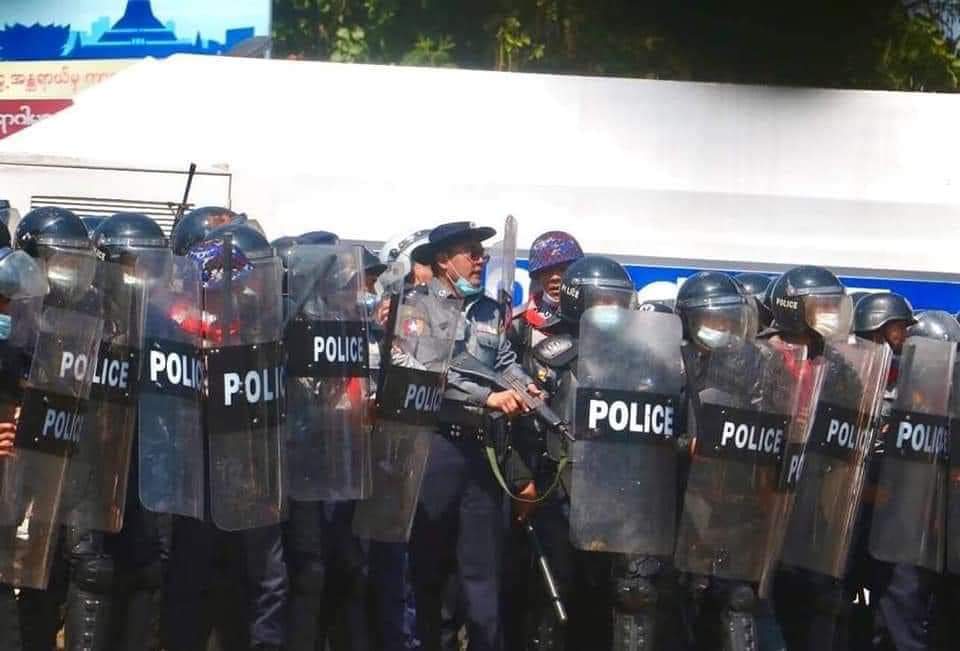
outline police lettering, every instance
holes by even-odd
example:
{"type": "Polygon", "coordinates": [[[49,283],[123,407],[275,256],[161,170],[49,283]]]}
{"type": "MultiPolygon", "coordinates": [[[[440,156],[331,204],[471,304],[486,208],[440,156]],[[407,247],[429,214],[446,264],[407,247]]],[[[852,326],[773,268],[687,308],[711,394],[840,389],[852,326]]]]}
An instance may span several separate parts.
{"type": "Polygon", "coordinates": [[[800,479],[802,472],[805,458],[803,453],[790,455],[787,466],[787,477],[785,482],[787,486],[794,486],[800,479]]]}
{"type": "Polygon", "coordinates": [[[129,361],[124,361],[113,359],[106,357],[101,357],[98,362],[94,372],[93,382],[98,385],[114,388],[124,389],[128,389],[129,361]]]}
{"type": "Polygon", "coordinates": [[[403,408],[408,409],[412,408],[421,412],[438,412],[442,402],[442,393],[439,387],[420,385],[411,383],[407,385],[405,394],[403,408]]]}
{"type": "Polygon", "coordinates": [[[42,432],[43,438],[52,438],[59,441],[79,443],[79,435],[83,428],[83,416],[74,412],[60,410],[48,408],[46,410],[42,432]]]}
{"type": "Polygon", "coordinates": [[[790,309],[795,310],[799,309],[799,302],[796,300],[788,300],[783,298],[777,297],[776,299],[776,303],[778,306],[790,309]]]}
{"type": "Polygon", "coordinates": [[[835,444],[836,446],[850,449],[854,449],[856,443],[857,429],[851,422],[831,418],[826,437],[826,442],[835,444]]]}
{"type": "Polygon", "coordinates": [[[173,353],[166,353],[155,350],[150,350],[150,383],[157,383],[162,372],[165,376],[167,381],[170,385],[180,385],[190,388],[198,388],[201,375],[201,364],[199,360],[183,354],[173,353]]]}
{"type": "Polygon", "coordinates": [[[76,381],[83,381],[86,376],[89,362],[87,356],[83,354],[77,354],[67,351],[63,351],[61,356],[60,375],[61,379],[72,373],[76,381]]]}
{"type": "Polygon", "coordinates": [[[240,373],[230,372],[223,374],[224,397],[224,407],[233,407],[235,397],[242,393],[242,398],[249,404],[266,403],[282,399],[285,386],[285,372],[282,366],[251,370],[242,375],[240,373]]]}
{"type": "Polygon", "coordinates": [[[908,421],[901,421],[898,428],[896,445],[898,449],[903,449],[908,446],[913,452],[941,456],[946,454],[948,447],[948,431],[946,427],[920,423],[912,423],[908,421]]]}
{"type": "Polygon", "coordinates": [[[784,429],[743,424],[738,424],[731,421],[725,421],[723,425],[720,445],[727,448],[729,444],[741,450],[748,450],[771,455],[779,455],[784,434],[784,429]]]}
{"type": "Polygon", "coordinates": [[[360,363],[364,360],[362,353],[365,342],[359,337],[352,337],[316,336],[314,340],[314,363],[323,360],[330,364],[339,363],[360,363]]]}
{"type": "Polygon", "coordinates": [[[628,402],[620,400],[609,402],[602,400],[590,398],[588,408],[588,429],[596,430],[599,424],[605,421],[612,431],[621,432],[628,431],[632,433],[651,434],[662,436],[668,438],[673,436],[674,407],[668,405],[628,402]]]}

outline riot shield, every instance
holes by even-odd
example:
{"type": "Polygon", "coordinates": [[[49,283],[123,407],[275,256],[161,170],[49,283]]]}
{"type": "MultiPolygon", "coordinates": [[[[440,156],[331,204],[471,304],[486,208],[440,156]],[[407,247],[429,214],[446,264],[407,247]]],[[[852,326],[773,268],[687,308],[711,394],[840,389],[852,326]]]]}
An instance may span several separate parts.
{"type": "Polygon", "coordinates": [[[512,216],[508,216],[505,221],[501,239],[489,246],[489,260],[485,268],[485,286],[488,294],[502,306],[503,310],[504,323],[509,324],[512,319],[516,266],[517,220],[512,216]]]}
{"type": "Polygon", "coordinates": [[[138,404],[139,495],[142,503],[147,510],[201,519],[204,514],[204,449],[201,413],[201,393],[204,377],[200,352],[202,315],[200,271],[193,260],[173,255],[169,250],[138,253],[137,275],[145,284],[143,363],[138,404]]]}
{"type": "Polygon", "coordinates": [[[371,483],[370,476],[368,334],[367,313],[362,303],[363,277],[359,246],[296,246],[290,252],[287,274],[290,313],[284,330],[287,355],[287,388],[288,466],[290,481],[290,495],[293,499],[335,501],[364,499],[370,495],[371,483]]]}
{"type": "Polygon", "coordinates": [[[950,432],[951,436],[949,458],[948,489],[947,535],[946,565],[949,572],[953,574],[960,574],[960,359],[956,359],[954,365],[949,408],[950,420],[950,432]]]}
{"type": "MultiPolygon", "coordinates": [[[[19,407],[14,458],[6,460],[15,484],[12,494],[4,496],[8,512],[15,514],[13,526],[0,526],[0,582],[25,588],[45,589],[56,544],[60,509],[70,456],[77,450],[83,425],[84,411],[97,358],[102,322],[96,313],[99,303],[92,300],[89,284],[96,261],[91,255],[58,254],[45,261],[48,275],[57,271],[57,287],[48,295],[37,325],[37,337],[19,407]]],[[[8,404],[3,411],[11,412],[8,404]]]]}
{"type": "Polygon", "coordinates": [[[353,526],[354,533],[359,537],[385,542],[405,542],[409,539],[420,491],[420,487],[436,425],[453,348],[461,321],[462,302],[415,291],[394,297],[388,322],[381,374],[377,392],[378,419],[372,433],[372,471],[373,489],[371,497],[357,504],[353,526]]]}
{"type": "Polygon", "coordinates": [[[588,309],[581,318],[578,369],[579,386],[575,399],[570,498],[570,536],[575,548],[592,551],[668,556],[673,554],[676,528],[677,453],[675,447],[679,417],[682,376],[681,346],[682,328],[679,318],[670,314],[633,311],[610,305],[588,309]]]}
{"type": "Polygon", "coordinates": [[[104,326],[96,365],[93,370],[93,379],[78,450],[71,460],[64,500],[66,524],[86,530],[117,532],[122,528],[131,453],[136,423],[140,359],[143,331],[143,284],[136,276],[133,269],[115,263],[99,262],[92,288],[100,298],[104,326]]]}
{"type": "Polygon", "coordinates": [[[791,425],[798,401],[799,376],[788,371],[803,364],[803,348],[778,350],[763,342],[742,342],[732,348],[711,352],[699,371],[687,367],[687,384],[690,407],[688,430],[695,438],[695,446],[685,492],[675,557],[677,568],[691,573],[757,583],[770,571],[778,559],[776,524],[781,498],[780,477],[791,425]]]}
{"type": "MultiPolygon", "coordinates": [[[[286,517],[285,434],[284,420],[286,380],[282,348],[283,329],[282,270],[280,258],[269,257],[239,274],[223,273],[221,279],[207,284],[203,292],[205,320],[203,344],[207,383],[204,410],[209,456],[210,511],[214,524],[222,530],[237,531],[277,524],[286,517]]],[[[224,248],[224,269],[234,269],[232,239],[227,236],[224,248]]]]}
{"type": "Polygon", "coordinates": [[[905,343],[901,355],[893,408],[882,429],[884,455],[875,461],[879,464],[878,485],[870,531],[869,548],[871,555],[881,561],[919,566],[939,573],[943,570],[946,544],[946,500],[949,445],[949,402],[956,352],[956,343],[911,336],[905,343]]]}
{"type": "Polygon", "coordinates": [[[796,485],[794,503],[783,545],[782,562],[786,565],[840,578],[844,575],[865,479],[865,464],[875,438],[876,425],[892,354],[887,346],[852,337],[826,344],[822,360],[824,374],[819,399],[804,450],[802,472],[796,485]]]}

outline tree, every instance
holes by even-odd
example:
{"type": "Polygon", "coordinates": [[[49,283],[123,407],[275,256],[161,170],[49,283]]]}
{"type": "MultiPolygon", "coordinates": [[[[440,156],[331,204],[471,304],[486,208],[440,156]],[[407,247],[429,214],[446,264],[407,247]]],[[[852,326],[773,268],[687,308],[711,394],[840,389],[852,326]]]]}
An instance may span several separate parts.
{"type": "Polygon", "coordinates": [[[959,83],[956,31],[960,21],[960,0],[807,0],[791,3],[762,0],[664,0],[643,2],[621,0],[427,0],[274,0],[274,50],[277,56],[413,65],[451,65],[472,68],[766,84],[880,89],[956,91],[959,83]]]}

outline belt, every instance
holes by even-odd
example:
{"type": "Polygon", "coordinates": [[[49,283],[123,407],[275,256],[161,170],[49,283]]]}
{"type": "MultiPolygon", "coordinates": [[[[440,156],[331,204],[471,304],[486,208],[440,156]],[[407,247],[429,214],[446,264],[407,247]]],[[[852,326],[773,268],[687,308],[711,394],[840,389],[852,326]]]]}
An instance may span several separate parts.
{"type": "Polygon", "coordinates": [[[442,422],[438,424],[437,432],[441,435],[450,440],[465,440],[469,441],[474,440],[482,442],[485,436],[484,428],[458,423],[442,422]]]}

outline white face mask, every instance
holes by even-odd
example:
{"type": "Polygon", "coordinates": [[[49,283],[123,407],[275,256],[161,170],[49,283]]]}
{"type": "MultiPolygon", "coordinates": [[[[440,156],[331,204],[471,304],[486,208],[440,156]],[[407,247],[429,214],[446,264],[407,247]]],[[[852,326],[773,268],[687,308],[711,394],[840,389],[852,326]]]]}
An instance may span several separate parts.
{"type": "Polygon", "coordinates": [[[726,331],[712,328],[705,326],[700,326],[696,331],[693,336],[696,341],[704,347],[711,350],[721,349],[731,345],[735,338],[732,334],[726,331]]]}

